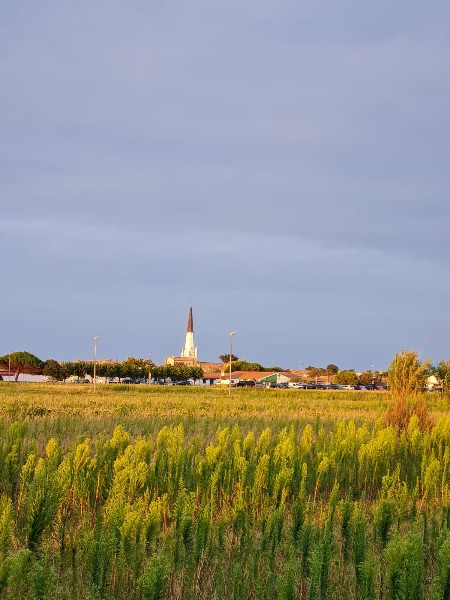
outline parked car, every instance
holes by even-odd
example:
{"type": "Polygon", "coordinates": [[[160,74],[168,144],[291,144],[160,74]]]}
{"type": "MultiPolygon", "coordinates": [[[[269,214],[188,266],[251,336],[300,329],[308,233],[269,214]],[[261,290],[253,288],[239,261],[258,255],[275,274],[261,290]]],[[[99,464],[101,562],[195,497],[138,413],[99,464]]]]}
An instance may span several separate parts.
{"type": "Polygon", "coordinates": [[[255,381],[251,380],[240,380],[237,384],[236,388],[237,387],[255,387],[255,381]]]}

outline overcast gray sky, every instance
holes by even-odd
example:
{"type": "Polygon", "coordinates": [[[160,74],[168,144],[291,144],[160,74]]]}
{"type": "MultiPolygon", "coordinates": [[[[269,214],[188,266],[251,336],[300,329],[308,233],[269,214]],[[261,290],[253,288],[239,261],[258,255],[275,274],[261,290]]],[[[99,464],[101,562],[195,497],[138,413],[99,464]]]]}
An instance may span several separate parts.
{"type": "Polygon", "coordinates": [[[159,0],[27,1],[2,3],[0,25],[0,236],[2,271],[0,354],[24,349],[44,359],[72,360],[92,357],[94,335],[99,335],[97,355],[104,358],[151,357],[158,363],[182,349],[191,301],[200,360],[213,360],[229,349],[229,331],[236,331],[233,349],[240,358],[288,368],[335,363],[341,368],[385,369],[397,351],[416,348],[435,362],[450,356],[449,292],[450,224],[450,5],[447,1],[327,0],[312,3],[290,0],[164,1],[159,0]]]}

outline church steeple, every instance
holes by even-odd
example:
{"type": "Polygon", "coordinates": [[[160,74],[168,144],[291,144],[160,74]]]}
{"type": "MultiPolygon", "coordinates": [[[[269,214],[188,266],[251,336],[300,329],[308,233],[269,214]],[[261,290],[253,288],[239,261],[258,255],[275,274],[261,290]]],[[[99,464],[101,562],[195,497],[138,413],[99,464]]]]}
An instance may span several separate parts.
{"type": "Polygon", "coordinates": [[[191,305],[188,318],[187,333],[192,333],[194,332],[193,325],[193,320],[192,307],[191,305]]]}
{"type": "Polygon", "coordinates": [[[197,358],[197,349],[194,344],[193,314],[191,305],[189,312],[187,329],[184,349],[181,352],[181,357],[188,358],[197,358]]]}

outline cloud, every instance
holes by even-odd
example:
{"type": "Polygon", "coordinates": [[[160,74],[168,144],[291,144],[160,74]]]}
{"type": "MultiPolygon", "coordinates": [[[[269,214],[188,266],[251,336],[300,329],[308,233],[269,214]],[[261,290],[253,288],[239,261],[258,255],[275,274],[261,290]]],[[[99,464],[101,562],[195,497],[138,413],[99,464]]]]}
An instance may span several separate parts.
{"type": "Polygon", "coordinates": [[[155,338],[153,345],[168,353],[186,324],[182,306],[197,303],[196,323],[205,324],[204,351],[224,352],[218,329],[240,328],[240,342],[249,358],[254,343],[263,360],[282,363],[296,353],[298,335],[307,342],[313,363],[330,351],[329,362],[349,361],[382,362],[406,344],[432,349],[433,355],[445,352],[446,327],[436,328],[435,322],[445,323],[449,249],[448,101],[448,6],[441,1],[431,3],[325,2],[319,7],[295,2],[151,3],[135,0],[125,7],[121,2],[69,5],[46,2],[21,8],[7,5],[0,27],[0,76],[4,84],[0,104],[1,246],[4,257],[14,247],[14,266],[6,280],[5,310],[13,316],[14,327],[6,326],[6,340],[37,341],[49,353],[67,319],[76,320],[80,354],[84,337],[115,322],[114,352],[121,356],[121,344],[143,348],[145,335],[155,338]],[[260,323],[270,323],[270,346],[260,323]],[[149,312],[159,316],[147,321],[149,312]]]}

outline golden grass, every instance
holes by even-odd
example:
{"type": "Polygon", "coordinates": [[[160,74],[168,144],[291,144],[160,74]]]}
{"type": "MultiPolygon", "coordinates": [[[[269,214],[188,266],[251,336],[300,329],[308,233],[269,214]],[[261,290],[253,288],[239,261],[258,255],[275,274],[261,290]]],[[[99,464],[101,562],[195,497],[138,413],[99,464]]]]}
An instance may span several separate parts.
{"type": "MultiPolygon", "coordinates": [[[[17,418],[46,416],[51,418],[75,416],[91,419],[106,418],[119,422],[123,418],[140,420],[153,419],[158,421],[180,422],[202,420],[219,423],[235,421],[239,423],[260,422],[272,423],[313,422],[319,420],[324,423],[340,420],[353,420],[358,423],[374,422],[385,414],[390,399],[388,393],[381,392],[249,389],[234,389],[230,398],[227,390],[214,387],[171,387],[136,385],[132,386],[98,385],[95,393],[91,385],[10,383],[4,382],[0,384],[0,415],[7,420],[17,418]]],[[[432,418],[436,418],[449,408],[438,395],[428,396],[427,400],[432,418]]]]}

